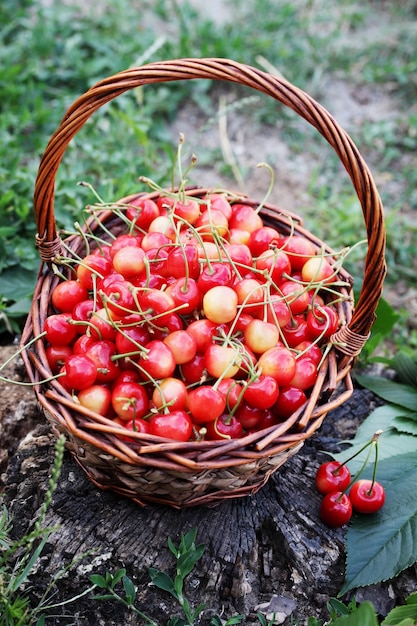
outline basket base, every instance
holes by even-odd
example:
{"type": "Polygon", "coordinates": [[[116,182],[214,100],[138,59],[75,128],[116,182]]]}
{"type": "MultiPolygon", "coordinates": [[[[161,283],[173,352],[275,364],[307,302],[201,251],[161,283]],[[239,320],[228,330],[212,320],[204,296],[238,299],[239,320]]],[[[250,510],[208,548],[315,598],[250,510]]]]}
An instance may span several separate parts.
{"type": "Polygon", "coordinates": [[[288,459],[299,451],[303,444],[301,441],[272,457],[266,457],[258,461],[227,468],[203,471],[198,473],[161,470],[144,466],[132,465],[114,459],[114,471],[109,473],[109,457],[100,459],[96,449],[72,437],[67,443],[67,447],[77,463],[96,487],[105,490],[110,490],[130,499],[143,507],[153,504],[165,505],[178,509],[188,508],[199,505],[216,506],[225,500],[253,495],[263,487],[269,479],[288,459]]]}

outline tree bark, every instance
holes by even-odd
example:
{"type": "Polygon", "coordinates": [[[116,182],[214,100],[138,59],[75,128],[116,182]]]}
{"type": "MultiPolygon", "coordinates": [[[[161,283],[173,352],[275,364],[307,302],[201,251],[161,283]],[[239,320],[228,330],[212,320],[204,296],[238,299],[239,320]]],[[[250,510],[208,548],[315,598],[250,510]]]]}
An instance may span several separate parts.
{"type": "MultiPolygon", "coordinates": [[[[89,577],[93,573],[115,572],[123,567],[138,589],[135,606],[162,625],[171,617],[181,614],[178,604],[166,593],[149,584],[148,568],[153,567],[174,575],[174,559],[167,545],[168,536],[177,544],[182,534],[193,528],[197,528],[197,543],[205,544],[205,552],[187,579],[186,594],[193,606],[206,602],[207,608],[199,623],[208,624],[212,614],[222,614],[227,619],[237,612],[245,615],[244,624],[257,623],[256,613],[259,609],[266,615],[275,614],[275,624],[288,624],[297,619],[305,625],[309,616],[328,620],[326,602],[337,595],[342,585],[344,573],[344,529],[328,529],[318,518],[320,497],[313,484],[317,466],[327,458],[322,450],[336,451],[338,441],[353,436],[359,424],[375,405],[376,400],[369,391],[356,390],[350,400],[326,418],[319,432],[306,442],[301,451],[287,462],[255,496],[223,502],[215,507],[197,507],[179,511],[163,506],[141,507],[127,499],[92,485],[70,455],[65,455],[59,483],[45,519],[45,526],[58,526],[49,539],[37,568],[31,579],[31,597],[36,602],[54,574],[74,561],[74,565],[67,575],[57,583],[58,594],[53,601],[66,600],[79,594],[91,584],[89,577]]],[[[33,527],[45,494],[54,454],[54,440],[44,419],[29,402],[31,417],[28,423],[37,425],[20,443],[10,459],[4,477],[4,500],[14,516],[14,535],[19,538],[33,527]]],[[[144,620],[117,602],[92,600],[91,594],[52,612],[46,623],[56,625],[72,623],[114,625],[143,624],[144,620]]],[[[360,601],[368,598],[383,615],[397,603],[402,603],[415,586],[416,568],[412,567],[394,580],[362,589],[342,599],[348,602],[354,594],[360,601]]]]}

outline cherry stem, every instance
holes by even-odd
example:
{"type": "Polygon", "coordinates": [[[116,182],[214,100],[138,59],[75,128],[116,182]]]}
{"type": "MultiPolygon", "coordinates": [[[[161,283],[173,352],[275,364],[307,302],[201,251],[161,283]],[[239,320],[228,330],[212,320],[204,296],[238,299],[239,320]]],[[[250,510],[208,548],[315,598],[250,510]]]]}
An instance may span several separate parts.
{"type": "MultiPolygon", "coordinates": [[[[374,463],[372,483],[368,493],[371,494],[375,482],[378,458],[378,448],[379,438],[383,431],[378,429],[374,434],[370,440],[365,444],[354,454],[346,460],[339,466],[338,470],[343,466],[362,453],[365,449],[369,448],[367,456],[360,469],[353,478],[347,487],[343,490],[342,495],[347,492],[354,482],[356,482],[359,477],[365,469],[368,463],[372,449],[375,448],[375,459],[374,463]]],[[[333,473],[335,473],[335,469],[333,473]]]]}
{"type": "Polygon", "coordinates": [[[259,205],[256,209],[256,213],[258,213],[258,215],[266,203],[272,192],[274,186],[275,178],[273,169],[268,163],[262,162],[256,165],[257,168],[266,168],[270,175],[270,179],[268,188],[266,193],[264,197],[259,205]]]}
{"type": "Polygon", "coordinates": [[[384,432],[381,430],[377,430],[374,434],[371,439],[364,444],[361,448],[342,463],[341,463],[340,467],[346,465],[352,460],[358,456],[367,448],[373,444],[378,442],[380,435],[384,432]]]}
{"type": "Polygon", "coordinates": [[[376,479],[377,468],[379,453],[378,438],[377,440],[376,438],[374,448],[375,446],[375,457],[373,471],[372,480],[371,485],[367,493],[370,497],[371,496],[374,486],[376,479]]]}

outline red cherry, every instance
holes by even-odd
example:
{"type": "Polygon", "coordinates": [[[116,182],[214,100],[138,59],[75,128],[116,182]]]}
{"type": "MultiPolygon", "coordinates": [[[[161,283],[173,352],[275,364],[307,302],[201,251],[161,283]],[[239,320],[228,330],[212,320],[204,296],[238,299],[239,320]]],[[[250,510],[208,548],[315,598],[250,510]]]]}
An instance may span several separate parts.
{"type": "Polygon", "coordinates": [[[68,345],[73,341],[77,334],[77,328],[72,322],[71,317],[66,313],[62,313],[58,314],[54,314],[47,317],[44,324],[45,338],[48,343],[55,345],[68,345]]]}
{"type": "Polygon", "coordinates": [[[67,345],[51,345],[46,348],[46,357],[49,365],[53,374],[58,373],[68,357],[73,354],[73,348],[67,345]]]}
{"type": "Polygon", "coordinates": [[[106,340],[101,340],[93,343],[87,350],[85,354],[96,364],[97,372],[96,382],[101,384],[111,382],[118,376],[119,372],[118,362],[112,359],[116,354],[116,347],[113,342],[106,340]]]}
{"type": "Polygon", "coordinates": [[[188,395],[188,406],[194,423],[201,425],[215,420],[223,413],[226,407],[226,401],[224,396],[221,392],[209,385],[203,385],[191,390],[188,395]]]}
{"type": "Polygon", "coordinates": [[[261,253],[277,245],[281,238],[281,236],[278,231],[274,228],[267,226],[262,226],[250,234],[248,245],[254,257],[258,257],[261,253]]]}
{"type": "Polygon", "coordinates": [[[277,401],[279,393],[279,388],[276,379],[271,376],[261,374],[258,379],[250,383],[246,388],[243,397],[245,401],[249,406],[261,409],[266,409],[272,407],[277,401]]]}
{"type": "Polygon", "coordinates": [[[295,374],[296,368],[296,361],[294,356],[289,350],[284,347],[277,346],[261,354],[258,361],[258,367],[262,372],[263,374],[271,376],[276,380],[280,386],[289,384],[295,374]]]}
{"type": "Polygon", "coordinates": [[[289,384],[292,386],[297,387],[303,390],[307,390],[311,388],[316,381],[317,377],[317,366],[315,362],[307,356],[303,356],[303,357],[296,359],[296,367],[294,375],[289,384]]]}
{"type": "Polygon", "coordinates": [[[374,513],[381,509],[385,502],[385,491],[383,486],[376,481],[372,482],[371,480],[362,479],[355,482],[351,487],[349,495],[354,510],[359,513],[368,514],[374,513]]]}
{"type": "Polygon", "coordinates": [[[228,263],[213,262],[209,265],[206,265],[199,276],[197,282],[198,287],[201,293],[204,294],[211,288],[219,285],[230,286],[232,282],[232,274],[230,266],[228,263]]]}
{"type": "Polygon", "coordinates": [[[143,417],[148,412],[149,404],[149,400],[147,394],[143,385],[135,382],[122,382],[115,386],[112,391],[111,400],[113,408],[118,417],[125,421],[143,417]]]}
{"type": "Polygon", "coordinates": [[[161,214],[156,203],[148,198],[138,197],[133,199],[129,200],[129,205],[126,211],[126,216],[130,222],[133,222],[135,229],[141,231],[141,230],[146,231],[153,220],[161,214]]]}
{"type": "Polygon", "coordinates": [[[315,481],[318,491],[322,494],[326,494],[335,491],[344,491],[349,485],[351,481],[351,475],[347,466],[337,461],[329,461],[321,465],[317,471],[315,481]]]}
{"type": "Polygon", "coordinates": [[[348,523],[352,515],[352,505],[348,495],[340,491],[336,491],[327,494],[323,499],[320,508],[320,517],[325,524],[330,527],[340,527],[348,523]]]}
{"type": "Polygon", "coordinates": [[[314,245],[310,240],[303,236],[292,235],[285,238],[283,248],[290,260],[292,269],[295,270],[301,270],[306,261],[311,257],[315,256],[316,251],[314,245]]]}
{"type": "Polygon", "coordinates": [[[161,409],[169,408],[170,411],[179,409],[183,410],[186,409],[188,398],[188,391],[183,381],[175,377],[168,377],[159,382],[158,386],[154,390],[152,396],[152,400],[156,408],[161,409]]]}
{"type": "Polygon", "coordinates": [[[138,363],[141,369],[144,370],[149,377],[156,380],[171,377],[174,373],[176,367],[176,363],[174,355],[170,347],[160,340],[153,340],[146,345],[146,352],[141,353],[138,363]]]}
{"type": "Polygon", "coordinates": [[[164,414],[154,414],[149,421],[150,433],[157,436],[178,441],[186,442],[191,438],[192,432],[192,422],[190,417],[184,410],[177,410],[164,414]]]}
{"type": "Polygon", "coordinates": [[[321,306],[315,305],[307,314],[306,322],[310,338],[314,340],[319,337],[324,338],[328,338],[337,331],[339,319],[336,312],[332,307],[325,305],[321,306]]]}
{"type": "Polygon", "coordinates": [[[202,295],[194,279],[184,277],[182,278],[178,278],[167,287],[166,292],[169,295],[173,298],[176,307],[181,307],[178,312],[182,315],[191,315],[193,311],[200,308],[202,299],[202,295]]]}
{"type": "Polygon", "coordinates": [[[77,395],[78,399],[81,405],[98,414],[107,417],[111,407],[111,392],[106,386],[95,384],[82,390],[80,390],[77,395]]]}
{"type": "Polygon", "coordinates": [[[97,377],[97,371],[96,364],[87,356],[74,354],[67,358],[64,365],[65,379],[65,386],[69,389],[79,390],[84,389],[93,385],[97,377]]]}
{"type": "Polygon", "coordinates": [[[227,414],[223,414],[213,422],[209,422],[206,427],[207,429],[207,439],[212,440],[216,440],[233,439],[242,437],[244,433],[242,425],[236,416],[231,416],[227,414]]]}
{"type": "Polygon", "coordinates": [[[293,413],[307,402],[307,398],[305,392],[299,388],[287,385],[287,386],[280,387],[280,392],[277,401],[274,406],[274,409],[281,419],[286,419],[292,415],[293,413]]]}
{"type": "Polygon", "coordinates": [[[101,254],[90,254],[85,257],[76,270],[79,282],[88,290],[92,290],[94,285],[99,280],[110,274],[113,270],[113,265],[111,261],[108,257],[101,254]]]}
{"type": "Polygon", "coordinates": [[[175,246],[169,251],[166,262],[166,272],[175,278],[180,278],[186,276],[196,279],[200,274],[200,265],[199,261],[198,250],[196,246],[191,244],[182,246],[175,246]]]}
{"type": "Polygon", "coordinates": [[[74,307],[80,302],[88,298],[88,289],[76,280],[68,280],[58,284],[52,292],[51,297],[52,304],[58,311],[63,312],[71,313],[74,307]]]}

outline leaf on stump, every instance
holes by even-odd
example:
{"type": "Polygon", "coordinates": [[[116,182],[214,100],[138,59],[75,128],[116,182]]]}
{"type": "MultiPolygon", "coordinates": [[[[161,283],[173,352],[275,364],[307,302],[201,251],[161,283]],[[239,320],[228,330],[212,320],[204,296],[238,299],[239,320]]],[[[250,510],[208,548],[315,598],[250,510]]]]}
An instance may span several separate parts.
{"type": "Polygon", "coordinates": [[[417,500],[415,496],[417,481],[417,455],[413,452],[384,459],[378,465],[378,480],[384,485],[386,492],[386,501],[384,506],[378,513],[371,515],[354,515],[346,536],[347,557],[345,582],[340,594],[344,594],[351,589],[381,582],[392,578],[417,561],[417,500]]]}

